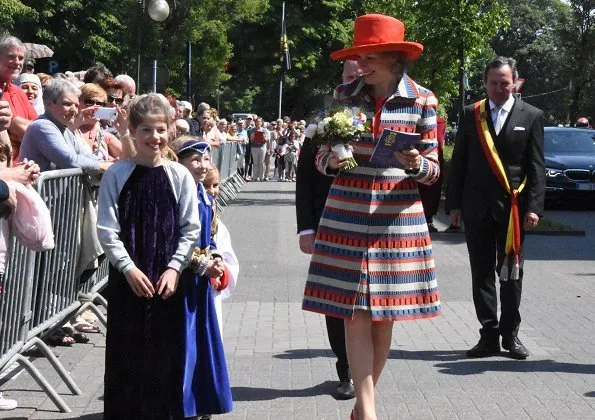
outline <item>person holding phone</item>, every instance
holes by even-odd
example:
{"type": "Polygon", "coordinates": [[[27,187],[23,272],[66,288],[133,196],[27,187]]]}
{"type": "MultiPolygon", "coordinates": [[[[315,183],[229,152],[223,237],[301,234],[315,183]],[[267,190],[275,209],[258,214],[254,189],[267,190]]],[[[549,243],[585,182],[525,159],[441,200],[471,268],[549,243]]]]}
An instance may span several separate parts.
{"type": "MultiPolygon", "coordinates": [[[[88,146],[88,150],[104,161],[119,159],[122,155],[122,143],[117,137],[101,128],[99,120],[103,119],[103,115],[105,111],[109,111],[109,119],[115,119],[119,116],[117,108],[104,108],[107,100],[107,94],[101,86],[93,83],[84,84],[80,89],[82,93],[79,99],[79,105],[80,109],[84,109],[88,107],[96,107],[92,114],[83,112],[80,112],[81,122],[80,126],[75,130],[75,134],[82,139],[84,144],[88,146]]],[[[127,129],[127,124],[118,124],[119,131],[123,135],[127,129]]]]}
{"type": "MultiPolygon", "coordinates": [[[[41,171],[71,168],[79,168],[92,175],[104,172],[112,163],[107,161],[100,161],[98,157],[89,152],[69,128],[75,126],[79,112],[79,98],[82,92],[66,80],[57,79],[44,90],[43,100],[44,98],[45,113],[36,120],[27,128],[21,144],[19,160],[25,159],[34,160],[40,167],[41,171]]],[[[81,111],[90,115],[95,107],[89,107],[81,111]]]]}

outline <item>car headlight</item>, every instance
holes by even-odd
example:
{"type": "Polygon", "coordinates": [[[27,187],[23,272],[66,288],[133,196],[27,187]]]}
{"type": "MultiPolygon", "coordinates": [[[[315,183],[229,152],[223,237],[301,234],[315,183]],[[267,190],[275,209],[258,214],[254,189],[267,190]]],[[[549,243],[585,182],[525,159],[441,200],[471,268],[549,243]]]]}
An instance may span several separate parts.
{"type": "Polygon", "coordinates": [[[563,170],[560,169],[546,168],[545,171],[547,177],[555,177],[563,175],[563,170]]]}

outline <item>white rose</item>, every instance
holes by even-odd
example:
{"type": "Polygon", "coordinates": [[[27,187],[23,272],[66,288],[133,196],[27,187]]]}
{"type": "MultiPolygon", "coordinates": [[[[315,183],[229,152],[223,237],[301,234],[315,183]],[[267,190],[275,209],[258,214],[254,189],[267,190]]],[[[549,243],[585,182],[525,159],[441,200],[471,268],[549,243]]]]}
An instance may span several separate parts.
{"type": "Polygon", "coordinates": [[[305,137],[309,138],[313,138],[315,134],[316,136],[318,126],[315,124],[312,123],[308,125],[308,126],[305,130],[305,137]]]}

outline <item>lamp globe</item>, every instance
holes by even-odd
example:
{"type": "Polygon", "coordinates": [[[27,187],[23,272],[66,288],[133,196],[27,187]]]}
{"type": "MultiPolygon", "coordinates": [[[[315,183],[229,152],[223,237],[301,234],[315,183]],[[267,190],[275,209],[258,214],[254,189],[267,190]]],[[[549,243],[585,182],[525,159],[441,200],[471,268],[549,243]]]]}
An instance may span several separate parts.
{"type": "Polygon", "coordinates": [[[151,19],[155,21],[160,22],[164,21],[169,16],[170,10],[168,3],[164,0],[152,0],[148,6],[148,13],[151,19]]]}

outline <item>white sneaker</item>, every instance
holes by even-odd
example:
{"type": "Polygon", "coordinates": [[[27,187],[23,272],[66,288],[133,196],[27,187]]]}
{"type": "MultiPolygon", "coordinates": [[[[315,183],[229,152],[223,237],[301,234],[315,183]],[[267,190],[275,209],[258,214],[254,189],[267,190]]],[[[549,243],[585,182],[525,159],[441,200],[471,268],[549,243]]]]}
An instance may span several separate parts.
{"type": "Polygon", "coordinates": [[[16,400],[8,399],[3,398],[2,393],[0,393],[0,411],[7,411],[15,409],[18,405],[16,400]]]}

